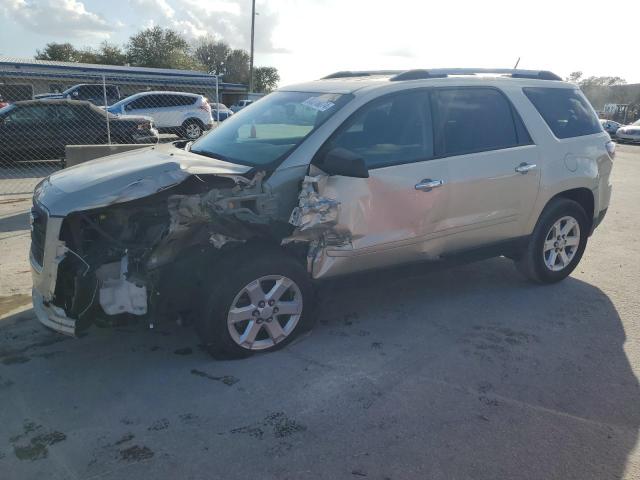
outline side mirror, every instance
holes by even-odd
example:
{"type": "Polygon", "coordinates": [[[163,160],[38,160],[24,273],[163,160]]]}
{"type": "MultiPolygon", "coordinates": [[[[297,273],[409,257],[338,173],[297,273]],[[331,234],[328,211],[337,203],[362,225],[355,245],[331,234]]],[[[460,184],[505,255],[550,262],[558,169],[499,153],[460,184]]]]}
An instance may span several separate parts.
{"type": "Polygon", "coordinates": [[[77,90],[73,92],[72,93],[72,94],[74,97],[78,97],[79,95],[78,91],[77,90]]]}
{"type": "Polygon", "coordinates": [[[329,175],[335,175],[358,178],[369,178],[369,172],[363,159],[349,150],[342,148],[334,148],[326,153],[317,166],[329,175]]]}

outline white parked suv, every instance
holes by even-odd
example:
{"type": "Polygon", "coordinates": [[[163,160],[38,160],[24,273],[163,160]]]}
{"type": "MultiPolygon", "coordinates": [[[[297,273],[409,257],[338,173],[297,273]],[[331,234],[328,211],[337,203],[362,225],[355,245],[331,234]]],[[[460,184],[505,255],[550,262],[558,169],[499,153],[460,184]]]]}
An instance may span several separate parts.
{"type": "Polygon", "coordinates": [[[615,148],[581,91],[548,71],[455,69],[396,72],[341,72],[316,81],[282,88],[228,119],[216,130],[197,141],[158,146],[87,163],[50,176],[36,187],[32,217],[33,303],[41,323],[73,335],[97,318],[127,314],[146,318],[149,323],[191,319],[205,346],[217,357],[238,357],[282,347],[312,324],[314,283],[337,276],[416,262],[441,262],[457,258],[510,257],[525,276],[538,283],[554,283],[568,276],[580,261],[589,237],[605,216],[611,195],[610,175],[615,148]]]}
{"type": "Polygon", "coordinates": [[[211,129],[213,125],[212,110],[207,98],[201,95],[182,92],[152,91],[132,95],[116,103],[108,108],[109,112],[116,114],[139,115],[151,117],[160,133],[172,133],[191,140],[197,139],[206,131],[211,129]]]}

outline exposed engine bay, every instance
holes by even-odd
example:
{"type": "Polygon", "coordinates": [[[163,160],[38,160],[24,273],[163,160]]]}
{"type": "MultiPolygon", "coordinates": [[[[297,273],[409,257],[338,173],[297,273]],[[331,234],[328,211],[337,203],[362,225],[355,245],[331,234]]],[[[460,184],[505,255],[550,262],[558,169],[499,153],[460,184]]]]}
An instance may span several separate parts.
{"type": "Polygon", "coordinates": [[[275,219],[276,196],[264,192],[262,182],[265,173],[258,172],[249,179],[241,176],[194,175],[175,187],[147,197],[88,211],[74,212],[64,218],[60,234],[66,253],[59,266],[53,302],[70,316],[81,321],[98,304],[106,315],[128,314],[139,315],[153,314],[176,315],[190,300],[194,293],[189,283],[198,281],[198,272],[207,261],[203,256],[214,257],[229,246],[260,238],[270,242],[277,242],[290,231],[290,227],[275,219]]]}

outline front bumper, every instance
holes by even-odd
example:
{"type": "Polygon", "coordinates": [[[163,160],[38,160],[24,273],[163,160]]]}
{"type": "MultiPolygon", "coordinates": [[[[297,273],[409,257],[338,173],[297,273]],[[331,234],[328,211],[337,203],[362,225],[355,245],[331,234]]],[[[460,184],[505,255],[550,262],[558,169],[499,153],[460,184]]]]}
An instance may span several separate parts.
{"type": "Polygon", "coordinates": [[[133,137],[134,142],[142,144],[149,143],[159,143],[159,133],[157,129],[153,128],[153,129],[148,130],[139,134],[134,134],[133,137]]]}
{"type": "Polygon", "coordinates": [[[32,291],[32,297],[33,307],[37,317],[40,322],[47,327],[58,332],[69,335],[74,336],[76,335],[76,321],[66,316],[64,310],[50,303],[45,301],[41,293],[34,288],[32,291]]]}
{"type": "Polygon", "coordinates": [[[628,142],[633,143],[640,143],[640,135],[634,135],[622,133],[616,133],[616,139],[620,141],[628,142]]]}
{"type": "Polygon", "coordinates": [[[62,308],[55,306],[52,302],[55,290],[59,265],[67,254],[66,246],[59,238],[63,218],[53,217],[48,217],[47,224],[42,250],[42,266],[36,260],[32,250],[30,254],[30,262],[33,282],[32,295],[33,308],[39,321],[44,325],[56,331],[69,335],[76,335],[77,320],[68,317],[62,308]]]}

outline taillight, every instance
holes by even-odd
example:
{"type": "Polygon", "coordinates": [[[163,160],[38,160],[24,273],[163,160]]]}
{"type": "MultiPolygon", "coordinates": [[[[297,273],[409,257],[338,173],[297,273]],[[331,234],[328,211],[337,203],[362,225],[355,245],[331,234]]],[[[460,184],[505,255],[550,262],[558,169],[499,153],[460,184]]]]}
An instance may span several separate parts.
{"type": "Polygon", "coordinates": [[[610,157],[613,158],[615,157],[616,145],[617,144],[612,141],[608,141],[605,146],[610,157]]]}
{"type": "Polygon", "coordinates": [[[206,111],[207,113],[211,113],[211,107],[209,103],[205,100],[199,107],[199,109],[206,111]]]}

